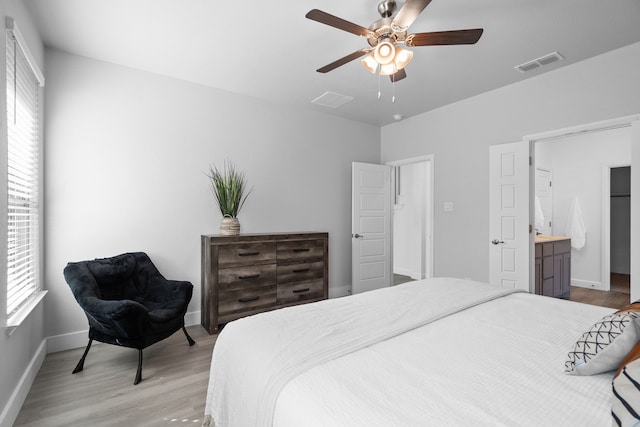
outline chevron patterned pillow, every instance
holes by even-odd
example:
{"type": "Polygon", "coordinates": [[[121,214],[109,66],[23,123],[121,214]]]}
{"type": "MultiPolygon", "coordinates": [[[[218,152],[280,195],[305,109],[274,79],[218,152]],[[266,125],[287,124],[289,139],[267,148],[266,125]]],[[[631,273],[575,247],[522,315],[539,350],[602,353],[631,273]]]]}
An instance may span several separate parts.
{"type": "Polygon", "coordinates": [[[627,311],[606,316],[592,326],[576,343],[573,350],[568,353],[568,358],[565,364],[565,372],[575,375],[592,375],[618,369],[623,360],[639,340],[640,318],[640,313],[635,311],[627,311]]]}

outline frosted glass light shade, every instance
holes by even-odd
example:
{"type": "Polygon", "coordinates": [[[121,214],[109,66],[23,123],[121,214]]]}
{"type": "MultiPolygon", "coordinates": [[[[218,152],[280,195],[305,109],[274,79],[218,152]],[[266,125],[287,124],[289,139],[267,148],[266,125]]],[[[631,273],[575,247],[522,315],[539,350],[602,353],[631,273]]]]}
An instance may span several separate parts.
{"type": "Polygon", "coordinates": [[[400,70],[406,67],[413,58],[413,52],[409,50],[398,47],[396,50],[396,54],[393,61],[396,66],[397,70],[400,70]]]}
{"type": "Polygon", "coordinates": [[[388,41],[383,41],[377,45],[373,52],[375,60],[381,65],[388,64],[392,62],[394,58],[396,53],[396,49],[394,45],[388,41]]]}
{"type": "Polygon", "coordinates": [[[377,70],[378,66],[378,64],[372,54],[373,53],[370,53],[364,57],[361,61],[362,64],[370,73],[375,74],[377,70]]]}
{"type": "Polygon", "coordinates": [[[395,74],[398,70],[395,65],[394,62],[390,62],[392,63],[381,65],[380,68],[380,75],[390,75],[395,74]]]}

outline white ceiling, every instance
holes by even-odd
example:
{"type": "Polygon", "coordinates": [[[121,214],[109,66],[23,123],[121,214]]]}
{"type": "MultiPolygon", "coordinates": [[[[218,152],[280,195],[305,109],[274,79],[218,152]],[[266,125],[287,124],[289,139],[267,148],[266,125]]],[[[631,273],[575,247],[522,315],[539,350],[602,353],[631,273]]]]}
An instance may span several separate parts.
{"type": "Polygon", "coordinates": [[[378,19],[377,0],[304,0],[273,3],[260,0],[25,0],[47,46],[76,54],[301,108],[308,108],[380,126],[392,123],[395,113],[407,118],[450,103],[556,69],[620,47],[640,41],[640,0],[433,0],[409,29],[409,33],[484,27],[484,33],[477,45],[414,47],[414,60],[406,68],[408,77],[392,86],[388,77],[379,78],[367,72],[358,59],[326,74],[316,73],[316,69],[368,45],[364,38],[304,18],[309,9],[317,8],[365,27],[378,19]],[[566,59],[524,74],[514,70],[515,66],[558,50],[566,59]],[[310,104],[327,90],[354,97],[353,101],[335,109],[310,104]],[[377,100],[379,83],[382,96],[377,100]],[[391,101],[394,89],[396,102],[391,101]]]}

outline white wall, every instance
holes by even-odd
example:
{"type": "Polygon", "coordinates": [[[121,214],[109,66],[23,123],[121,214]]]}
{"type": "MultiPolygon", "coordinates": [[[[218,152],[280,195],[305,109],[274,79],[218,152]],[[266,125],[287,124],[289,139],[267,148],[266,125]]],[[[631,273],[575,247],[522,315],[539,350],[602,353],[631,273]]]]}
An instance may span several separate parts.
{"type": "Polygon", "coordinates": [[[574,135],[536,143],[536,166],[539,152],[545,159],[545,165],[553,171],[553,235],[567,235],[566,222],[573,199],[577,198],[580,205],[587,233],[584,247],[580,250],[572,249],[571,270],[572,284],[591,288],[602,289],[603,224],[603,203],[610,203],[609,199],[603,200],[603,168],[622,165],[631,161],[631,129],[627,127],[618,129],[574,135]]]}
{"type": "Polygon", "coordinates": [[[426,172],[427,162],[418,162],[400,166],[400,193],[399,202],[393,209],[393,273],[410,276],[415,279],[422,279],[422,256],[423,237],[426,232],[425,216],[426,212],[426,172]]]}
{"type": "Polygon", "coordinates": [[[45,309],[46,335],[50,337],[50,351],[85,344],[87,321],[64,281],[62,272],[67,262],[111,256],[128,251],[146,251],[165,277],[192,281],[195,290],[188,312],[197,313],[200,307],[200,234],[217,233],[221,218],[204,173],[212,161],[219,165],[227,158],[233,161],[254,188],[239,216],[242,232],[329,231],[329,277],[330,295],[345,294],[350,285],[351,205],[351,161],[379,163],[379,128],[315,112],[298,110],[206,87],[52,50],[47,50],[46,195],[46,257],[45,278],[49,293],[45,309]]]}
{"type": "MultiPolygon", "coordinates": [[[[43,323],[43,308],[42,303],[37,306],[26,320],[8,336],[4,330],[6,318],[6,263],[2,262],[0,266],[0,299],[0,325],[2,329],[0,336],[0,426],[8,426],[12,425],[29,390],[46,352],[46,344],[43,323]]],[[[30,17],[20,0],[0,1],[0,18],[4,28],[5,15],[12,17],[26,40],[32,54],[39,66],[44,72],[44,48],[38,32],[34,27],[30,17]]],[[[5,54],[0,54],[0,175],[3,180],[0,193],[0,199],[6,200],[7,153],[6,116],[6,71],[5,54]]],[[[0,229],[0,241],[6,242],[7,218],[6,203],[0,203],[0,215],[2,222],[0,229]]],[[[5,31],[0,31],[0,43],[3,53],[6,40],[5,31]]],[[[6,245],[0,245],[0,259],[6,260],[6,245]]],[[[40,115],[44,116],[42,108],[40,115]]],[[[43,96],[44,90],[39,95],[43,96]]]]}
{"type": "MultiPolygon", "coordinates": [[[[489,145],[519,141],[526,135],[640,113],[640,89],[636,72],[640,67],[640,42],[632,45],[489,92],[381,128],[383,162],[433,154],[437,160],[435,171],[434,276],[468,277],[488,281],[489,251],[488,217],[489,145]],[[455,212],[443,213],[443,204],[445,200],[454,202],[455,212]]],[[[633,181],[638,182],[638,175],[634,173],[633,181]]],[[[640,297],[640,281],[636,297],[640,297]]],[[[638,191],[640,185],[632,187],[638,191]]],[[[635,170],[640,172],[640,164],[635,170]]]]}

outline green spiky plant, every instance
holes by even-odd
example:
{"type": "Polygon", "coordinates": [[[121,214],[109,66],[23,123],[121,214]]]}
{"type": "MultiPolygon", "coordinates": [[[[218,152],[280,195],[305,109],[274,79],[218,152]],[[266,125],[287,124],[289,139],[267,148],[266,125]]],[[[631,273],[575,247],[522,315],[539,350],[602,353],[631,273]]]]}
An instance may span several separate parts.
{"type": "Polygon", "coordinates": [[[208,176],[210,180],[211,189],[218,203],[221,212],[224,217],[229,217],[236,218],[252,189],[247,189],[247,185],[244,173],[237,170],[232,162],[226,160],[222,170],[218,169],[215,165],[210,165],[208,176]]]}

